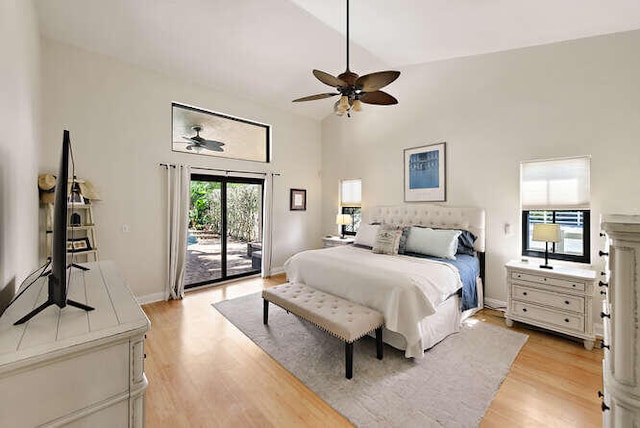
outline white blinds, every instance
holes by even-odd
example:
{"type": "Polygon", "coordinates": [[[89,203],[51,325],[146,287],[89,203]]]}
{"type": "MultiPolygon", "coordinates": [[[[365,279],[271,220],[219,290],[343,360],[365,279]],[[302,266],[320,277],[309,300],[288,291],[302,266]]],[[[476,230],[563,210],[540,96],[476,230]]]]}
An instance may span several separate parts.
{"type": "Polygon", "coordinates": [[[342,206],[361,206],[361,179],[352,179],[350,180],[341,180],[340,187],[340,200],[342,206]]]}
{"type": "Polygon", "coordinates": [[[571,158],[524,162],[521,165],[521,188],[522,210],[575,210],[590,209],[590,157],[571,158]]]}

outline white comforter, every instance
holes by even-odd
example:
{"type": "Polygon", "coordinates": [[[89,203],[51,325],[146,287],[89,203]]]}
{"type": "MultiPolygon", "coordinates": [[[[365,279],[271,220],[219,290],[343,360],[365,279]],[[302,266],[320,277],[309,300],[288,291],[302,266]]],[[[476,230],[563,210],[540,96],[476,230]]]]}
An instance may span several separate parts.
{"type": "Polygon", "coordinates": [[[383,313],[387,329],[401,334],[405,337],[407,345],[405,357],[423,357],[422,333],[420,323],[422,319],[435,313],[435,307],[463,286],[457,268],[442,262],[400,255],[396,256],[375,254],[368,250],[351,246],[340,246],[326,249],[304,251],[291,257],[284,265],[288,280],[301,283],[375,309],[383,313]]]}

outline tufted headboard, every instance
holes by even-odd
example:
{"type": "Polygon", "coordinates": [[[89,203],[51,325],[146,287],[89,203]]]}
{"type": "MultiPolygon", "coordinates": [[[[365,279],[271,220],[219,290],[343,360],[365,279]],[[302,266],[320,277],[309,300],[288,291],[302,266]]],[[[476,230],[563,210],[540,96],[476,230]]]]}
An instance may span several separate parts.
{"type": "Polygon", "coordinates": [[[366,222],[371,223],[378,222],[382,224],[389,224],[395,226],[410,226],[414,225],[440,228],[468,230],[478,237],[473,247],[479,252],[485,252],[485,209],[446,206],[427,204],[407,204],[392,206],[375,206],[363,213],[366,222]]]}

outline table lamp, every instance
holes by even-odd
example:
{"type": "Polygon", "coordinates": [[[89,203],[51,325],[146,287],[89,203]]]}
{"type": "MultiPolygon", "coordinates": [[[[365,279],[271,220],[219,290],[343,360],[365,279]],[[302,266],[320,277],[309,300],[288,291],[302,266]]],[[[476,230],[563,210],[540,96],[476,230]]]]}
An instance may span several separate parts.
{"type": "MultiPolygon", "coordinates": [[[[346,225],[351,225],[352,221],[352,216],[349,214],[337,214],[336,219],[336,224],[341,226],[346,225]]],[[[344,232],[344,228],[341,227],[341,239],[346,239],[344,232]]]]}
{"type": "Polygon", "coordinates": [[[540,266],[541,268],[550,269],[554,268],[548,264],[548,246],[549,242],[560,242],[560,226],[557,224],[547,224],[537,223],[533,225],[533,233],[532,240],[545,242],[545,264],[540,266]]]}

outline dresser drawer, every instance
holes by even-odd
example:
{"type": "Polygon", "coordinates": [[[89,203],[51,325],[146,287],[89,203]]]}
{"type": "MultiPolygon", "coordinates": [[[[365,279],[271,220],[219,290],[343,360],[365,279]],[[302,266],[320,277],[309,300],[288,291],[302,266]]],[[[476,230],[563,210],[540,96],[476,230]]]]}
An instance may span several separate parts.
{"type": "Polygon", "coordinates": [[[585,291],[585,283],[580,281],[575,281],[559,279],[519,272],[512,272],[510,277],[514,280],[526,281],[541,284],[566,288],[569,289],[581,291],[585,291]]]}
{"type": "Polygon", "coordinates": [[[584,317],[581,315],[566,313],[561,312],[550,309],[543,308],[534,304],[516,301],[513,301],[511,309],[513,314],[519,317],[528,318],[533,321],[538,321],[538,323],[550,324],[565,329],[583,332],[584,330],[584,317]]]}
{"type": "Polygon", "coordinates": [[[513,287],[512,294],[513,298],[527,302],[531,302],[556,308],[576,312],[583,314],[584,312],[584,298],[579,296],[575,296],[548,292],[520,285],[514,284],[513,287]]]}

